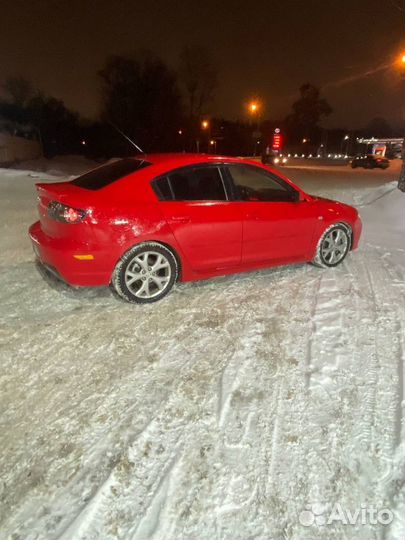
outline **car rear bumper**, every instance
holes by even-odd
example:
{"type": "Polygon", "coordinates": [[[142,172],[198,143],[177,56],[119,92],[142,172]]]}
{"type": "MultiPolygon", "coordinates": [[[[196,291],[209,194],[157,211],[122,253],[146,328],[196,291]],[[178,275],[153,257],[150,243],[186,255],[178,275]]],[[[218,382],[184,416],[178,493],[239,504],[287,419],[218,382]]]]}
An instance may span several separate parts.
{"type": "Polygon", "coordinates": [[[73,286],[98,286],[107,285],[110,283],[113,266],[109,254],[99,249],[95,249],[87,244],[80,243],[72,239],[53,238],[46,235],[42,229],[39,220],[29,228],[29,235],[33,246],[34,252],[39,261],[52,273],[60,279],[73,286]]]}

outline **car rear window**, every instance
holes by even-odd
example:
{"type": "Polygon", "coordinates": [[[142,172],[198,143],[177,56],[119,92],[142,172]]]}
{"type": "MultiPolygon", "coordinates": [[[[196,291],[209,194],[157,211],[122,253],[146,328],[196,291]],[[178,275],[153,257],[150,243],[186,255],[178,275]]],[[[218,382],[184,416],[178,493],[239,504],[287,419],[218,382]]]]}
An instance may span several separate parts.
{"type": "Polygon", "coordinates": [[[128,158],[116,161],[97,168],[73,180],[71,183],[79,187],[90,190],[98,190],[126,176],[150,165],[152,163],[143,160],[128,158]]]}

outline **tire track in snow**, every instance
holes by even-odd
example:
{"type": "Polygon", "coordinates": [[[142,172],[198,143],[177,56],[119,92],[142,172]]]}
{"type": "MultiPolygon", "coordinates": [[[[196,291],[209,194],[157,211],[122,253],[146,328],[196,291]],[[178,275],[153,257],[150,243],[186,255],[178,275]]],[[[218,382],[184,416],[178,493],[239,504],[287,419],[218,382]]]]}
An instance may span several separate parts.
{"type": "MultiPolygon", "coordinates": [[[[140,403],[135,402],[132,406],[125,411],[123,418],[121,416],[119,423],[116,425],[112,426],[112,432],[118,434],[123,431],[123,425],[126,423],[131,423],[130,418],[135,412],[140,403]]],[[[154,409],[149,418],[144,424],[143,428],[137,431],[135,435],[131,435],[133,440],[135,436],[135,440],[141,436],[151,422],[154,415],[158,414],[160,408],[154,409]]],[[[184,355],[185,362],[183,362],[182,371],[186,372],[190,369],[190,365],[195,361],[190,354],[184,355]]],[[[104,440],[105,446],[114,447],[114,438],[111,433],[108,433],[109,442],[104,440]]],[[[168,398],[162,398],[160,402],[161,408],[164,407],[168,398]]],[[[120,394],[122,395],[126,393],[125,385],[120,388],[120,394]]],[[[176,386],[169,387],[169,391],[176,392],[176,386]]],[[[112,400],[110,405],[114,408],[114,397],[110,396],[112,400]]],[[[138,331],[142,331],[142,323],[138,329],[138,330],[138,331]]],[[[80,483],[80,478],[76,476],[76,481],[80,483]]],[[[218,351],[222,350],[219,342],[218,347],[218,351]]],[[[108,478],[101,483],[108,482],[108,478]]],[[[197,297],[194,302],[195,303],[199,302],[198,301],[197,297]]],[[[147,371],[151,372],[147,365],[147,371]]],[[[88,474],[88,471],[84,471],[84,474],[88,474]]],[[[64,497],[63,493],[61,493],[61,497],[64,497]]],[[[173,345],[176,349],[177,344],[173,345]]],[[[108,404],[104,403],[105,408],[108,404]]],[[[127,388],[129,394],[130,388],[127,388]]],[[[179,376],[176,373],[176,378],[179,376]]],[[[98,444],[96,440],[95,445],[98,444]]],[[[145,321],[144,326],[147,324],[145,321]]]]}
{"type": "MultiPolygon", "coordinates": [[[[81,524],[79,528],[85,529],[79,533],[85,536],[87,530],[90,534],[94,534],[93,525],[100,521],[99,517],[107,513],[110,506],[110,495],[109,491],[114,484],[115,466],[108,480],[92,501],[89,509],[85,508],[84,515],[77,517],[76,521],[69,530],[75,530],[76,524],[81,524]]],[[[132,445],[139,447],[143,438],[150,438],[149,433],[156,421],[157,416],[171,416],[164,413],[160,414],[155,411],[153,420],[140,434],[138,433],[136,440],[132,445]]],[[[163,409],[167,408],[167,403],[171,403],[172,400],[176,401],[176,396],[178,392],[178,386],[182,384],[181,380],[182,376],[180,375],[180,381],[176,388],[171,393],[169,397],[163,403],[163,409]]],[[[146,504],[146,508],[145,512],[148,511],[149,505],[153,505],[156,490],[149,493],[150,499],[145,495],[143,500],[151,502],[146,504]]],[[[191,370],[193,365],[189,362],[185,364],[180,372],[185,374],[191,370]]],[[[219,351],[221,348],[222,339],[220,336],[217,343],[211,344],[219,351]]],[[[171,447],[174,444],[180,444],[181,440],[185,435],[185,430],[183,429],[184,433],[179,435],[179,439],[171,443],[171,447]]],[[[162,484],[167,485],[166,478],[162,478],[158,483],[157,491],[162,484]]],[[[144,516],[142,513],[138,513],[136,518],[142,520],[144,516]]],[[[220,365],[225,360],[219,360],[220,365]]],[[[167,459],[166,457],[163,461],[163,466],[167,459]]],[[[136,538],[136,528],[133,532],[136,538]]]]}
{"type": "Polygon", "coordinates": [[[323,274],[321,274],[318,279],[316,290],[314,291],[313,300],[312,306],[310,314],[310,330],[308,342],[307,346],[307,350],[305,366],[305,381],[306,389],[309,390],[311,382],[311,360],[313,356],[313,344],[316,328],[315,318],[318,306],[320,290],[321,290],[323,274]]]}
{"type": "Polygon", "coordinates": [[[235,352],[231,359],[221,373],[218,385],[218,407],[217,414],[219,427],[223,429],[228,414],[230,409],[230,402],[233,390],[240,385],[240,374],[245,372],[247,363],[255,359],[256,348],[261,339],[263,331],[263,325],[255,324],[247,333],[244,337],[242,347],[235,352]]]}
{"type": "MultiPolygon", "coordinates": [[[[352,455],[346,464],[344,440],[350,445],[350,434],[353,429],[352,417],[346,413],[354,405],[352,401],[355,396],[354,377],[366,379],[363,385],[369,391],[368,408],[369,414],[362,418],[357,418],[358,424],[353,427],[363,440],[370,438],[370,425],[374,418],[376,375],[364,365],[369,359],[360,357],[364,352],[364,342],[357,315],[362,312],[359,307],[355,283],[361,281],[356,260],[348,259],[343,266],[334,270],[328,270],[328,274],[323,276],[313,304],[311,342],[309,350],[312,358],[311,375],[307,383],[309,403],[308,425],[314,434],[315,442],[317,432],[327,431],[328,435],[327,439],[316,443],[317,453],[308,452],[307,473],[317,468],[319,477],[325,478],[324,483],[318,479],[316,489],[310,485],[307,500],[324,504],[328,501],[357,500],[362,500],[362,488],[355,478],[344,477],[340,471],[356,454],[356,448],[351,449],[352,455]],[[319,475],[320,462],[324,471],[324,475],[319,475]],[[359,370],[359,360],[362,367],[359,370]]],[[[342,535],[346,532],[337,525],[334,533],[342,535]]],[[[371,350],[375,352],[375,344],[371,343],[371,350]]],[[[370,304],[375,305],[373,299],[370,304]]]]}
{"type": "Polygon", "coordinates": [[[338,285],[337,276],[341,277],[342,269],[329,269],[320,276],[317,289],[314,295],[314,298],[311,315],[311,329],[307,357],[307,361],[312,362],[307,367],[307,387],[310,392],[323,383],[319,375],[331,368],[335,370],[338,366],[340,361],[340,351],[342,347],[342,339],[344,327],[343,320],[343,314],[345,310],[344,297],[341,290],[338,285]]]}
{"type": "MultiPolygon", "coordinates": [[[[277,358],[276,368],[266,380],[264,371],[256,371],[256,387],[264,387],[269,382],[271,386],[264,390],[264,400],[256,405],[255,419],[252,423],[257,426],[256,437],[251,439],[261,442],[254,449],[243,443],[248,439],[244,436],[239,438],[235,445],[226,445],[230,452],[227,462],[233,462],[233,451],[238,450],[237,464],[233,464],[233,474],[229,478],[228,484],[232,485],[242,478],[249,479],[250,484],[249,495],[253,493],[262,501],[260,519],[262,529],[250,529],[246,526],[245,537],[252,537],[260,531],[259,537],[277,537],[284,534],[283,529],[284,525],[279,525],[274,518],[276,514],[281,523],[286,520],[280,519],[284,511],[282,480],[284,474],[289,473],[290,467],[286,465],[286,450],[302,464],[305,460],[306,451],[295,444],[296,434],[303,427],[298,425],[304,420],[301,415],[306,406],[300,395],[300,391],[304,390],[302,376],[305,372],[300,361],[301,349],[295,352],[295,347],[291,347],[292,336],[300,336],[303,330],[308,328],[307,311],[318,285],[319,277],[313,278],[311,274],[318,271],[310,267],[302,267],[297,273],[293,288],[287,282],[288,294],[281,302],[274,303],[272,298],[272,316],[282,308],[286,314],[293,314],[286,325],[282,322],[274,343],[266,343],[268,354],[275,354],[268,359],[273,361],[277,358]],[[256,471],[249,471],[249,462],[256,462],[256,471]],[[298,313],[292,308],[298,304],[300,308],[298,313]]],[[[236,513],[249,511],[246,507],[248,497],[237,504],[231,500],[238,500],[237,494],[231,491],[225,506],[217,512],[222,516],[218,521],[222,526],[236,513]],[[228,511],[229,517],[225,519],[228,511]]],[[[258,360],[252,359],[251,366],[248,362],[239,376],[242,393],[257,368],[258,360]]],[[[252,417],[248,415],[235,417],[245,424],[244,433],[249,422],[252,417]]],[[[260,345],[253,355],[260,359],[260,345]]],[[[237,415],[236,403],[233,403],[233,413],[237,415]]],[[[305,353],[306,344],[302,343],[302,348],[305,353]]],[[[234,390],[238,391],[238,384],[234,390]]]]}
{"type": "Polygon", "coordinates": [[[361,388],[361,401],[364,405],[359,418],[356,414],[357,422],[355,429],[355,436],[363,450],[367,452],[373,451],[373,447],[375,439],[375,415],[377,394],[378,374],[380,368],[379,355],[376,338],[376,310],[377,302],[370,273],[367,266],[369,261],[365,262],[363,258],[356,260],[355,268],[356,276],[352,270],[349,274],[354,292],[354,300],[356,307],[356,313],[362,313],[366,314],[356,325],[367,329],[367,335],[363,336],[365,332],[356,332],[355,341],[357,353],[355,359],[362,370],[357,370],[360,376],[364,378],[364,383],[361,388]],[[365,284],[369,285],[366,290],[369,294],[365,294],[364,288],[365,284]]]}
{"type": "MultiPolygon", "coordinates": [[[[380,380],[378,387],[378,404],[386,408],[386,414],[384,423],[379,417],[380,424],[385,436],[379,439],[383,441],[387,457],[391,458],[398,438],[396,425],[398,412],[401,403],[400,384],[398,377],[398,363],[401,363],[402,353],[402,344],[400,336],[404,333],[399,331],[403,325],[403,306],[398,305],[398,289],[392,286],[392,276],[387,270],[384,257],[380,257],[375,249],[373,255],[383,264],[375,265],[373,274],[366,268],[375,304],[376,320],[376,353],[379,359],[379,373],[385,384],[380,380]],[[394,394],[395,400],[391,399],[394,394]]],[[[396,285],[399,285],[402,299],[405,287],[396,280],[396,285]]]]}
{"type": "MultiPolygon", "coordinates": [[[[129,444],[120,461],[110,472],[107,480],[92,499],[60,538],[60,540],[68,540],[73,530],[77,539],[97,538],[99,524],[104,523],[102,531],[111,531],[111,539],[115,529],[120,521],[120,506],[127,509],[133,517],[129,522],[135,521],[135,525],[126,531],[127,538],[137,538],[138,526],[152,530],[157,527],[157,523],[141,525],[159,493],[162,488],[169,489],[171,475],[177,461],[180,457],[187,433],[192,427],[187,420],[197,405],[191,401],[187,406],[185,400],[185,391],[189,372],[193,370],[193,365],[201,361],[200,357],[194,358],[190,356],[189,361],[185,362],[177,377],[177,382],[158,409],[154,411],[148,423],[129,444]],[[155,456],[152,468],[149,463],[149,446],[161,439],[166,447],[155,456]],[[173,418],[172,425],[166,426],[166,418],[173,418]],[[185,416],[173,414],[176,410],[183,411],[185,416]],[[122,498],[120,504],[116,503],[116,498],[122,498]],[[141,467],[142,473],[135,471],[141,467]],[[120,474],[124,466],[124,475],[120,474]],[[142,483],[143,475],[146,483],[142,483]],[[106,517],[110,516],[110,524],[106,517]]],[[[220,339],[218,339],[218,350],[220,350],[220,339]]]]}
{"type": "MultiPolygon", "coordinates": [[[[384,503],[396,513],[392,527],[399,525],[401,512],[401,495],[398,494],[401,477],[403,483],[403,471],[404,463],[403,444],[401,436],[404,424],[403,411],[403,365],[404,357],[403,352],[404,318],[403,306],[404,290],[403,276],[394,271],[387,262],[388,253],[378,246],[366,245],[369,256],[375,258],[380,264],[373,264],[374,272],[368,272],[376,303],[376,349],[379,353],[380,365],[376,397],[377,405],[375,423],[375,448],[378,452],[377,461],[374,472],[376,493],[384,503]]],[[[392,537],[392,528],[381,528],[381,538],[392,537]]]]}

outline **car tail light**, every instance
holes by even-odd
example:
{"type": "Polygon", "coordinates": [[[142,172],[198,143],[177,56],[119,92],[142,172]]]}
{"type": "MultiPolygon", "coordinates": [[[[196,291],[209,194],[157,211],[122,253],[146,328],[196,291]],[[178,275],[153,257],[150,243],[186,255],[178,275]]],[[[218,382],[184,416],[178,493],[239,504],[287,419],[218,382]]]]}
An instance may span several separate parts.
{"type": "Polygon", "coordinates": [[[48,206],[48,215],[52,218],[60,222],[65,223],[76,224],[82,222],[86,216],[88,212],[85,210],[80,209],[69,206],[56,201],[51,201],[48,206]]]}

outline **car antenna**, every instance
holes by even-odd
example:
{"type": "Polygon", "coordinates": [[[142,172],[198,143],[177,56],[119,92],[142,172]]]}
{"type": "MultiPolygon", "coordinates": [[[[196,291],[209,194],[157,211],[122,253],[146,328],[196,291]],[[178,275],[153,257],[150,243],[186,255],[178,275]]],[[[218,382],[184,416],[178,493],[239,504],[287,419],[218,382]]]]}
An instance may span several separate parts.
{"type": "Polygon", "coordinates": [[[115,124],[110,121],[109,120],[110,125],[115,129],[117,130],[119,134],[120,134],[141,153],[146,155],[146,153],[132,140],[121,130],[115,124]]]}

